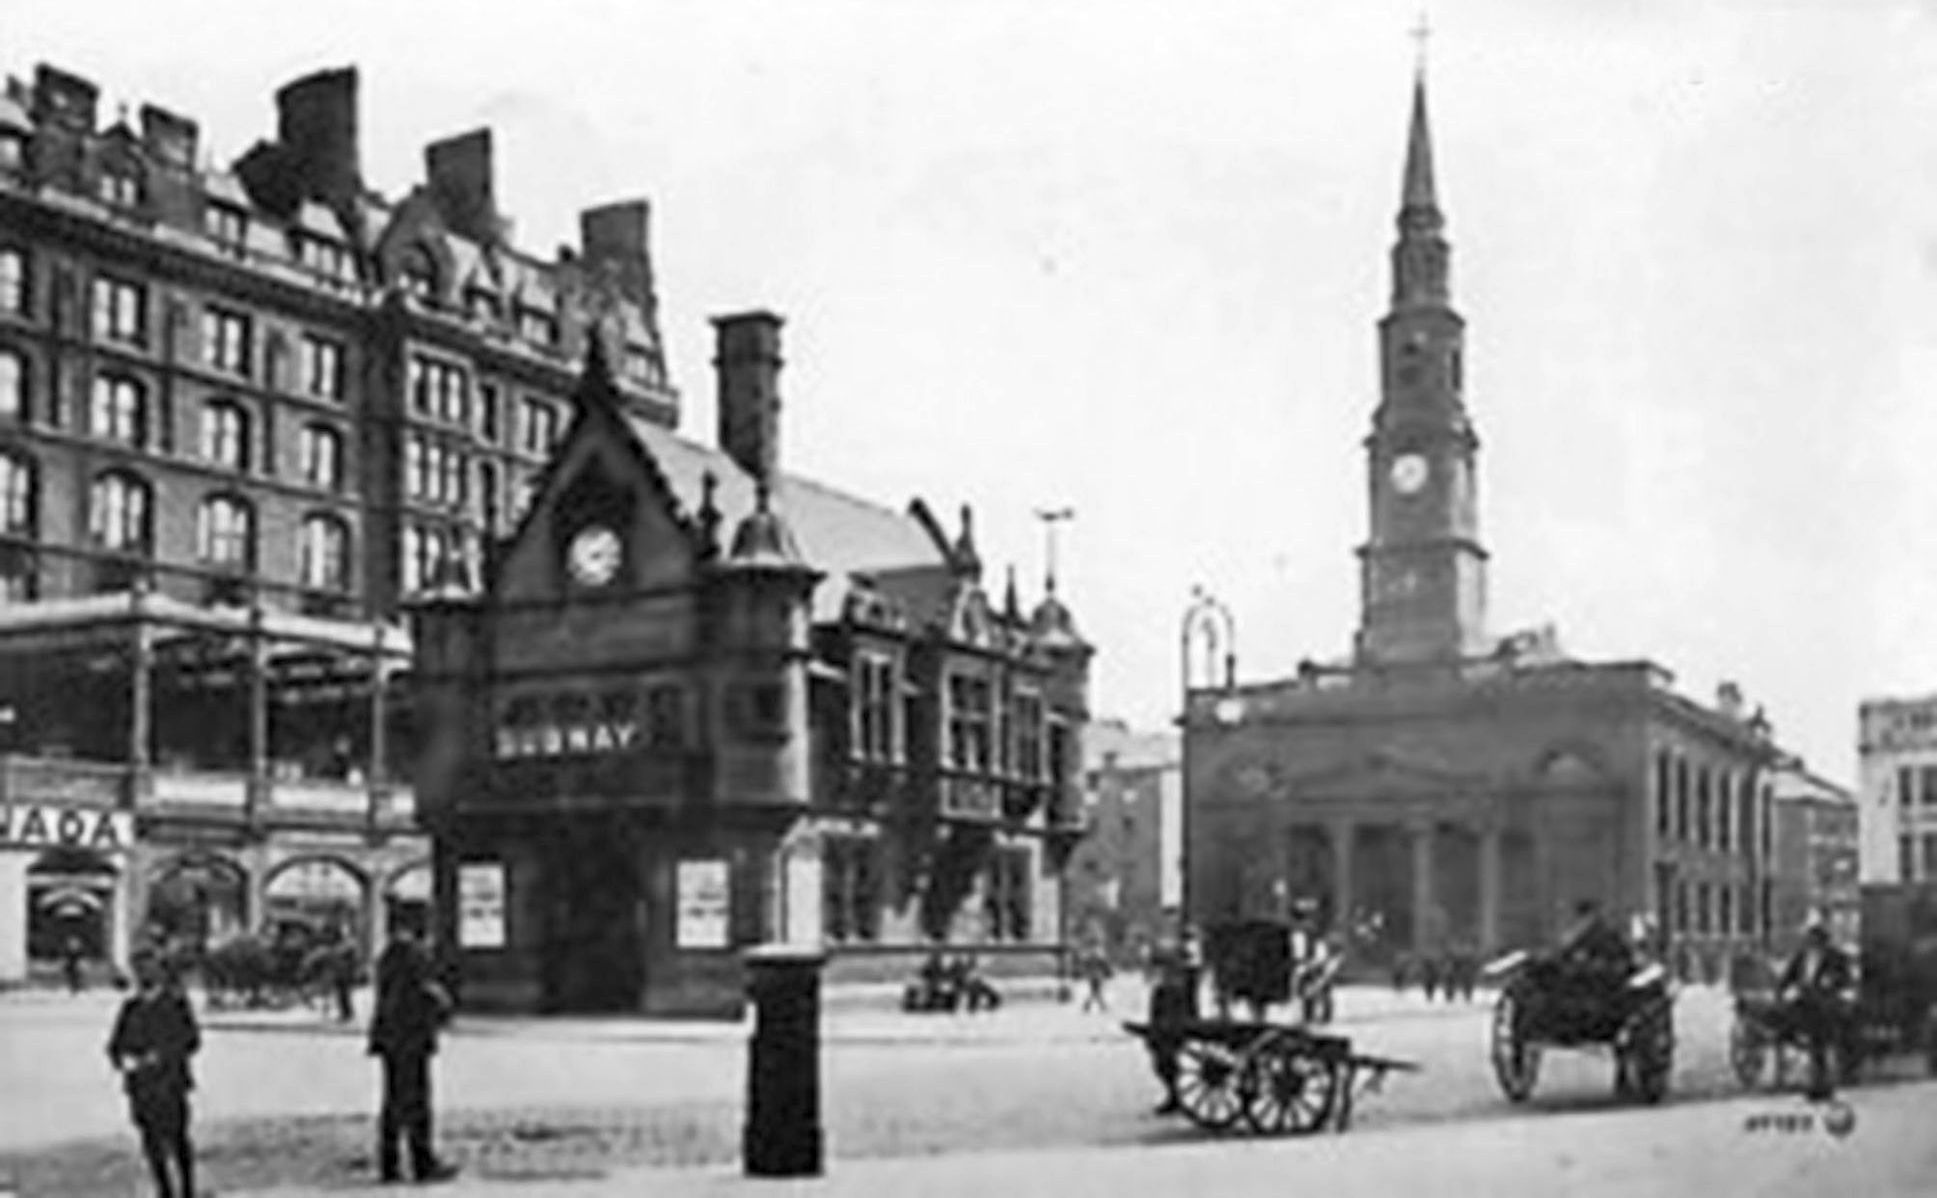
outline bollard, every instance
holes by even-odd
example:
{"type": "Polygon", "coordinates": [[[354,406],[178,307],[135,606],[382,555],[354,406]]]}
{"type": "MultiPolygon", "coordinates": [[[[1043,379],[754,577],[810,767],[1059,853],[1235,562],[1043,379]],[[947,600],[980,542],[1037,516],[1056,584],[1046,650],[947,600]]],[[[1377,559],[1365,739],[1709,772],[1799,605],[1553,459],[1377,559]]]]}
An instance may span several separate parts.
{"type": "Polygon", "coordinates": [[[823,1169],[823,1133],[820,1114],[820,972],[826,957],[819,949],[774,945],[752,949],[745,955],[750,996],[755,1006],[755,1024],[749,1046],[747,1109],[743,1133],[743,1160],[745,1175],[769,1177],[821,1176],[823,1169]]]}

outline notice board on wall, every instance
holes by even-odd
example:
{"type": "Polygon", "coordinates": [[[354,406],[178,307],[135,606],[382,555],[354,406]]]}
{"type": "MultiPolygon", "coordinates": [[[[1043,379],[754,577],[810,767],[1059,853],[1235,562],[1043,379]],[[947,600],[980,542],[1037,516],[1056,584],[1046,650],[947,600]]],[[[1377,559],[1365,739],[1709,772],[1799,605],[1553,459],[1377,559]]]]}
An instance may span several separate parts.
{"type": "Polygon", "coordinates": [[[681,949],[722,949],[730,946],[730,896],[728,863],[723,860],[682,860],[677,864],[677,907],[676,944],[681,949]]]}
{"type": "Polygon", "coordinates": [[[460,947],[470,949],[499,949],[505,947],[505,869],[501,862],[468,862],[459,865],[458,878],[459,920],[458,933],[460,947]]]}

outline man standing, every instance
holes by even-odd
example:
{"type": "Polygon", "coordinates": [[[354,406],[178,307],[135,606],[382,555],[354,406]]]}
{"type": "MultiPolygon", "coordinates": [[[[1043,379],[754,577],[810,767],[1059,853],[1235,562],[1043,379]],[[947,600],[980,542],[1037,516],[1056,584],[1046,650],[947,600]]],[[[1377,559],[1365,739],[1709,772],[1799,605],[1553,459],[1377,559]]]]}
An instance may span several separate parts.
{"type": "Polygon", "coordinates": [[[408,1141],[413,1177],[420,1182],[441,1181],[456,1176],[457,1169],[437,1160],[432,1150],[432,1109],[429,1063],[436,1050],[439,1030],[450,1014],[450,999],[430,976],[427,957],[409,930],[400,930],[378,959],[376,1006],[369,1033],[369,1052],[381,1060],[383,1095],[379,1123],[378,1164],[384,1182],[400,1181],[399,1139],[408,1141]]]}
{"type": "Polygon", "coordinates": [[[1151,954],[1151,965],[1154,975],[1149,998],[1149,1034],[1147,1041],[1152,1067],[1164,1090],[1164,1096],[1155,1113],[1162,1115],[1181,1111],[1178,1089],[1180,1071],[1178,1055],[1182,1045],[1182,1036],[1178,1029],[1197,1018],[1197,991],[1198,973],[1187,942],[1175,945],[1161,945],[1151,954]]]}
{"type": "Polygon", "coordinates": [[[62,951],[63,974],[70,994],[80,994],[84,987],[84,952],[82,944],[78,936],[71,934],[64,939],[62,951]]]}
{"type": "Polygon", "coordinates": [[[133,958],[137,992],[122,1004],[107,1047],[108,1058],[123,1077],[133,1121],[161,1198],[194,1198],[193,1148],[189,1136],[188,1094],[193,1084],[188,1060],[200,1047],[199,1030],[187,999],[168,974],[158,954],[144,949],[133,958]]]}
{"type": "Polygon", "coordinates": [[[1834,1081],[1828,1052],[1833,1045],[1846,1055],[1848,1051],[1846,1036],[1850,1012],[1849,990],[1854,987],[1854,972],[1849,957],[1831,943],[1825,925],[1813,921],[1806,927],[1803,946],[1788,962],[1778,983],[1778,995],[1807,1039],[1810,1062],[1808,1098],[1823,1102],[1833,1097],[1834,1081]]]}

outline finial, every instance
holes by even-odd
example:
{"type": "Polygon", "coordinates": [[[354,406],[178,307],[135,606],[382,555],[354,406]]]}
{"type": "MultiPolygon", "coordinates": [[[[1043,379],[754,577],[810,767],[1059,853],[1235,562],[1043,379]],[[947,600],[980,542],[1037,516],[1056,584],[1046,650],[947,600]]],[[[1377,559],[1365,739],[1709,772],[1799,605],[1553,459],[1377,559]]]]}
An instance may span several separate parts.
{"type": "Polygon", "coordinates": [[[1409,32],[1408,36],[1412,37],[1416,42],[1415,77],[1423,80],[1426,73],[1428,57],[1428,41],[1432,32],[1426,10],[1422,7],[1417,22],[1409,32]]]}

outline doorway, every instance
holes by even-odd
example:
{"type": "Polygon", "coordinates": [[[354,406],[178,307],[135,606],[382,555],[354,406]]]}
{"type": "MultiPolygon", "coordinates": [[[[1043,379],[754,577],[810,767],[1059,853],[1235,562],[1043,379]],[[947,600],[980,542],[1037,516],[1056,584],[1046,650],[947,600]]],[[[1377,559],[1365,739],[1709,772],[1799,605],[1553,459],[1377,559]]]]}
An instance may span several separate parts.
{"type": "Polygon", "coordinates": [[[567,836],[554,843],[548,856],[541,986],[547,1011],[586,1014],[638,1011],[645,981],[646,899],[636,846],[631,837],[604,828],[599,836],[567,836]]]}

